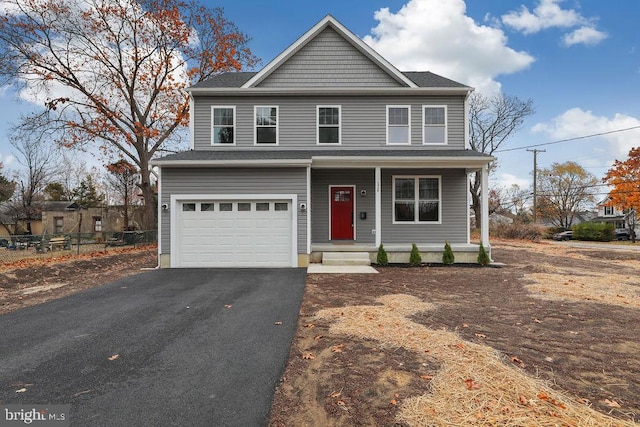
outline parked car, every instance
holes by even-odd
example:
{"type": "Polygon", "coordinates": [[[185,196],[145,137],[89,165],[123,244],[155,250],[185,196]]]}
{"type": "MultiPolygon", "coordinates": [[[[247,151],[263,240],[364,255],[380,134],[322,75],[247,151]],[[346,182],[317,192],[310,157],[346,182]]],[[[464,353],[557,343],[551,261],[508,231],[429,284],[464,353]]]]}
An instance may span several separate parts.
{"type": "Polygon", "coordinates": [[[564,241],[569,240],[573,238],[573,231],[562,231],[564,232],[557,233],[552,236],[553,239],[557,241],[564,241]]]}
{"type": "Polygon", "coordinates": [[[618,240],[629,240],[631,237],[630,230],[625,228],[617,228],[619,229],[615,229],[615,238],[618,240]]]}

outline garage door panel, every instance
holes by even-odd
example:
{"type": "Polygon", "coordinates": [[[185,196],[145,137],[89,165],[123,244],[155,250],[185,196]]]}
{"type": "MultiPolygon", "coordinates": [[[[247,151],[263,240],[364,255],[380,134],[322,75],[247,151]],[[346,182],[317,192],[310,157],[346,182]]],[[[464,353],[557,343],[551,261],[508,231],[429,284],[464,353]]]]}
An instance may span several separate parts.
{"type": "Polygon", "coordinates": [[[208,200],[199,202],[185,201],[186,207],[178,206],[177,213],[177,266],[186,267],[257,267],[292,266],[293,225],[291,203],[281,200],[236,201],[232,200],[208,200]],[[226,212],[221,207],[232,210],[226,212]]]}

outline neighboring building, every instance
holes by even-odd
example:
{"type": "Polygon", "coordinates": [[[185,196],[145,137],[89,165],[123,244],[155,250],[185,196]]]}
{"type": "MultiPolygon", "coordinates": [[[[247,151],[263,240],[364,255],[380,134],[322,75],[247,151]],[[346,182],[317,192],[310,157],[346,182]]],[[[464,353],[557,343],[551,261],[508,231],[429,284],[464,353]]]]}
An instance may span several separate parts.
{"type": "Polygon", "coordinates": [[[597,215],[593,220],[593,222],[606,223],[612,223],[616,229],[623,228],[630,228],[635,227],[636,236],[640,232],[636,215],[634,209],[622,209],[612,203],[610,199],[607,198],[597,205],[597,215]]]}
{"type": "MultiPolygon", "coordinates": [[[[183,267],[262,266],[301,267],[320,260],[325,252],[367,251],[374,260],[377,247],[382,243],[393,261],[407,262],[412,243],[417,243],[425,261],[441,261],[445,241],[450,241],[458,262],[475,262],[479,247],[470,243],[468,199],[469,174],[482,173],[483,189],[487,189],[487,166],[493,157],[469,149],[467,100],[472,88],[428,72],[400,72],[332,17],[328,15],[259,72],[223,73],[191,88],[191,150],[153,161],[160,171],[159,206],[159,258],[161,267],[183,267]]],[[[482,242],[490,250],[488,227],[488,191],[483,191],[482,242]]]]}
{"type": "MultiPolygon", "coordinates": [[[[42,234],[54,235],[59,234],[80,233],[89,234],[93,233],[97,234],[105,232],[119,232],[124,231],[124,216],[122,207],[116,206],[108,206],[92,208],[80,208],[76,203],[67,201],[55,202],[43,202],[42,217],[42,234]]],[[[136,207],[130,207],[129,210],[131,217],[129,221],[131,226],[136,226],[133,228],[140,229],[136,225],[140,223],[142,212],[142,208],[136,207]]]]}

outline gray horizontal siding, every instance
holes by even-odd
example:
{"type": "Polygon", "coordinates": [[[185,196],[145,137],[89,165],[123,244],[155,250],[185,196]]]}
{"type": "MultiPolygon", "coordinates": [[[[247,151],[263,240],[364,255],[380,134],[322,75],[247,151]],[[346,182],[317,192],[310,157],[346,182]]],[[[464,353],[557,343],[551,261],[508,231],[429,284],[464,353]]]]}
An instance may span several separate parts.
{"type": "MultiPolygon", "coordinates": [[[[448,149],[464,149],[465,126],[464,121],[464,97],[460,96],[419,96],[403,97],[399,96],[325,97],[318,96],[312,97],[217,97],[204,96],[196,98],[194,113],[194,138],[196,150],[229,149],[317,149],[323,147],[316,144],[317,118],[317,105],[342,105],[342,149],[386,149],[397,150],[403,148],[386,146],[386,105],[411,105],[411,147],[429,150],[448,149]],[[236,105],[236,147],[211,147],[211,109],[212,105],[236,105]],[[422,141],[422,105],[447,105],[448,144],[441,146],[423,146],[422,141]],[[279,105],[279,146],[254,146],[254,105],[279,105]]],[[[337,146],[329,146],[329,150],[337,146]]]]}
{"type": "Polygon", "coordinates": [[[337,169],[312,169],[311,182],[312,243],[330,243],[329,234],[330,225],[329,210],[329,186],[342,185],[348,186],[355,185],[355,243],[375,243],[375,235],[371,233],[375,228],[375,212],[374,169],[353,170],[337,169]],[[359,218],[359,212],[366,212],[368,217],[364,220],[359,218]],[[360,194],[361,190],[366,190],[367,194],[363,198],[360,194]]]}
{"type": "Polygon", "coordinates": [[[260,83],[256,87],[272,88],[277,87],[386,87],[403,86],[331,28],[326,28],[260,83]]]}
{"type": "MultiPolygon", "coordinates": [[[[255,169],[232,168],[226,169],[204,168],[163,168],[161,172],[161,204],[170,204],[171,195],[180,194],[297,194],[299,203],[307,203],[307,195],[306,186],[307,176],[305,168],[273,168],[255,169]]],[[[306,253],[307,227],[306,213],[300,213],[295,205],[292,209],[298,214],[298,253],[306,253]]],[[[170,213],[161,213],[162,254],[169,254],[171,245],[170,236],[170,213]]]]}
{"type": "Polygon", "coordinates": [[[447,241],[454,243],[468,243],[467,232],[468,226],[468,205],[467,201],[468,181],[464,170],[439,170],[431,169],[409,170],[404,169],[388,170],[383,169],[381,174],[382,186],[382,244],[413,243],[443,243],[447,241]],[[442,224],[393,224],[392,177],[395,175],[436,175],[441,176],[441,182],[442,224]]]}

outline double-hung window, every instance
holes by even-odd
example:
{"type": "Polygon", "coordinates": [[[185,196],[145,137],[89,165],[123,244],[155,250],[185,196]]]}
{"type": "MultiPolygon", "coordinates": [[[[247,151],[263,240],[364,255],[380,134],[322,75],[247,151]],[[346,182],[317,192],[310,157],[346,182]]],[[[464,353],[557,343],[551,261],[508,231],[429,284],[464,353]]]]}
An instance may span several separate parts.
{"type": "Polygon", "coordinates": [[[318,126],[317,133],[317,144],[341,144],[341,106],[317,106],[317,122],[318,126]]]}
{"type": "Polygon", "coordinates": [[[447,144],[447,106],[439,106],[429,105],[427,106],[423,106],[423,144],[428,145],[447,144]]]}
{"type": "Polygon", "coordinates": [[[236,121],[235,106],[212,106],[212,145],[229,144],[235,144],[235,125],[236,121]]]}
{"type": "Polygon", "coordinates": [[[439,176],[393,176],[393,208],[394,206],[393,219],[394,223],[441,223],[441,180],[439,176]]]}
{"type": "Polygon", "coordinates": [[[255,106],[255,144],[278,144],[278,106],[255,106]]]}
{"type": "Polygon", "coordinates": [[[387,144],[392,145],[398,144],[399,145],[406,145],[410,144],[410,136],[411,132],[410,127],[410,106],[387,106],[387,144]]]}

